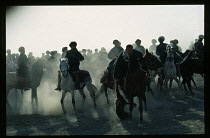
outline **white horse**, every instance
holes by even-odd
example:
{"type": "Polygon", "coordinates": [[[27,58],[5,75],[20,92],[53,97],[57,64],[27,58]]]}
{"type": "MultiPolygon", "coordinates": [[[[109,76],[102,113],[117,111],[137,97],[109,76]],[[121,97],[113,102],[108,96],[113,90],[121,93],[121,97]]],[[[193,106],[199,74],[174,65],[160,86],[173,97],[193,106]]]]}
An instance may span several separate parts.
{"type": "Polygon", "coordinates": [[[168,88],[168,80],[170,80],[170,86],[169,86],[171,89],[172,81],[174,80],[176,81],[178,85],[179,91],[180,93],[180,87],[181,85],[179,80],[177,76],[177,75],[176,71],[177,73],[176,67],[174,63],[174,56],[172,52],[170,51],[168,51],[167,54],[166,62],[165,63],[163,69],[164,74],[165,78],[165,82],[166,92],[168,88]]]}
{"type": "MultiPolygon", "coordinates": [[[[76,111],[75,102],[75,92],[74,94],[75,88],[75,82],[74,82],[72,77],[69,72],[68,67],[68,60],[66,59],[60,59],[60,70],[62,75],[61,76],[61,83],[62,97],[60,101],[61,103],[64,114],[66,113],[66,111],[63,103],[65,96],[67,92],[70,92],[72,97],[72,102],[74,109],[74,111],[76,111]]],[[[87,89],[90,93],[90,95],[93,101],[94,107],[96,107],[96,102],[95,97],[97,90],[97,88],[92,84],[92,80],[90,74],[84,78],[84,82],[80,82],[80,87],[79,92],[83,99],[83,105],[84,107],[84,102],[86,97],[83,90],[83,89],[85,85],[87,89]]],[[[87,73],[89,74],[89,72],[87,73]]]]}

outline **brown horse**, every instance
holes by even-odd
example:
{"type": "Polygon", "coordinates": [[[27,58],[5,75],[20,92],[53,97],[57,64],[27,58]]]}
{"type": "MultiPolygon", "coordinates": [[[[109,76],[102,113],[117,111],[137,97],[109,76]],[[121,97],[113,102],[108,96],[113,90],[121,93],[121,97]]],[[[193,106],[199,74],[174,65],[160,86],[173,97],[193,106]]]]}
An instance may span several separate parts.
{"type": "Polygon", "coordinates": [[[128,70],[126,80],[125,88],[128,95],[129,103],[130,103],[129,110],[130,112],[129,117],[132,121],[132,112],[134,104],[133,99],[133,98],[137,96],[139,101],[140,120],[140,124],[144,123],[143,122],[143,118],[142,113],[143,115],[143,109],[142,102],[144,99],[144,97],[146,101],[145,93],[146,89],[146,71],[149,69],[154,70],[158,72],[160,70],[157,70],[161,67],[161,63],[160,62],[153,54],[149,53],[147,49],[146,48],[146,52],[141,62],[142,66],[141,68],[139,62],[139,61],[137,56],[134,54],[130,54],[128,58],[128,70]]]}
{"type": "MultiPolygon", "coordinates": [[[[33,103],[34,99],[36,103],[36,107],[38,107],[37,89],[37,88],[40,84],[43,74],[43,72],[44,64],[42,59],[38,59],[32,66],[32,71],[31,69],[29,80],[26,82],[25,80],[20,86],[20,78],[17,77],[16,72],[6,72],[7,76],[6,81],[6,97],[8,97],[10,90],[14,89],[13,88],[22,90],[21,91],[22,96],[23,94],[23,87],[25,86],[22,86],[27,84],[25,83],[29,83],[29,88],[31,88],[31,101],[33,106],[33,103]]],[[[10,106],[8,99],[6,99],[7,104],[9,108],[11,108],[11,104],[10,106]]]]}

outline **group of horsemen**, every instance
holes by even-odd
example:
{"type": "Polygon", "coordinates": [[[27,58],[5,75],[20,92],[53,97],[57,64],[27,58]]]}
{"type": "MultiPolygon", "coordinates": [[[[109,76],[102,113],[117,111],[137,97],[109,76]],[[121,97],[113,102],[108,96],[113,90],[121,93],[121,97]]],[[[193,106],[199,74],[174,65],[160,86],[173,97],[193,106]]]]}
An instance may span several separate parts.
{"type": "MultiPolygon", "coordinates": [[[[141,44],[141,40],[137,39],[135,42],[136,46],[134,49],[132,45],[127,45],[125,51],[122,47],[120,41],[116,40],[113,41],[114,46],[110,51],[108,54],[108,58],[111,59],[111,60],[107,68],[107,70],[109,73],[109,79],[113,78],[117,80],[122,83],[123,78],[126,77],[128,56],[132,53],[138,56],[140,65],[141,68],[141,59],[143,59],[143,55],[145,54],[145,49],[141,44]]],[[[62,49],[62,58],[67,58],[69,67],[69,71],[72,76],[73,76],[73,80],[75,81],[75,89],[79,89],[80,88],[79,81],[79,77],[78,77],[80,62],[84,60],[84,56],[76,49],[77,43],[73,40],[69,45],[71,49],[69,51],[65,46],[65,49],[62,49]]],[[[179,62],[183,53],[179,50],[178,44],[178,40],[177,39],[173,40],[170,41],[170,44],[164,43],[165,39],[163,35],[158,38],[159,44],[155,48],[153,52],[153,54],[157,55],[163,66],[166,60],[166,52],[169,51],[173,53],[174,57],[174,62],[177,68],[178,74],[179,72],[179,67],[178,69],[179,62]]],[[[27,64],[28,62],[27,56],[26,56],[24,47],[21,47],[17,50],[21,53],[17,60],[18,69],[17,70],[17,76],[22,79],[23,83],[29,80],[29,74],[28,76],[29,69],[27,64]]],[[[198,36],[198,41],[194,43],[194,48],[193,50],[199,59],[204,59],[204,47],[203,42],[202,42],[204,38],[203,34],[198,36]]],[[[58,84],[56,90],[62,91],[61,90],[60,84],[61,80],[61,74],[62,73],[58,72],[58,84]]],[[[23,90],[28,90],[29,86],[25,85],[23,90]]]]}

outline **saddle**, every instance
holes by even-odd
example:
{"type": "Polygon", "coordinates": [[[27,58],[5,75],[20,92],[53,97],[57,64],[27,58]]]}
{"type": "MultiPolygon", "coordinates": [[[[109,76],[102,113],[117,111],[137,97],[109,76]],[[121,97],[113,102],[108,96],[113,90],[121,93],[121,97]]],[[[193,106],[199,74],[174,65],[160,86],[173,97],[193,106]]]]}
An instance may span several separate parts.
{"type": "Polygon", "coordinates": [[[10,85],[11,84],[15,85],[17,89],[19,89],[30,90],[27,88],[31,87],[29,86],[30,84],[30,80],[20,76],[17,76],[16,72],[8,72],[7,77],[7,81],[10,85]]]}
{"type": "MultiPolygon", "coordinates": [[[[85,82],[85,78],[88,77],[90,77],[90,75],[88,71],[86,70],[79,70],[77,76],[78,74],[79,80],[79,82],[85,82]]],[[[73,74],[73,72],[70,72],[71,77],[72,75],[73,81],[76,81],[76,79],[73,74]]]]}

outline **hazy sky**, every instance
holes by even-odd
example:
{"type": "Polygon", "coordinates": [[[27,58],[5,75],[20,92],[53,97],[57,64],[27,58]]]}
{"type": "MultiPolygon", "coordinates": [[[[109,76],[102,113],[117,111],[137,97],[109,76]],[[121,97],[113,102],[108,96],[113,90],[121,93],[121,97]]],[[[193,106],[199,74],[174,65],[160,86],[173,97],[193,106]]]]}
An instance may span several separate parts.
{"type": "Polygon", "coordinates": [[[19,53],[17,49],[21,46],[24,46],[26,50],[26,54],[33,52],[35,56],[39,56],[47,50],[57,50],[60,54],[62,47],[67,46],[69,50],[69,43],[72,41],[76,41],[78,50],[89,49],[93,50],[96,48],[106,47],[108,53],[113,46],[112,41],[117,38],[121,43],[122,47],[125,48],[127,44],[133,44],[137,38],[142,40],[142,45],[149,49],[152,39],[157,39],[160,35],[165,36],[166,40],[164,41],[168,44],[171,39],[179,39],[179,44],[183,50],[187,49],[192,41],[201,34],[204,34],[204,5],[129,5],[125,6],[109,5],[107,6],[15,6],[6,12],[6,49],[11,49],[13,53],[19,53]]]}

